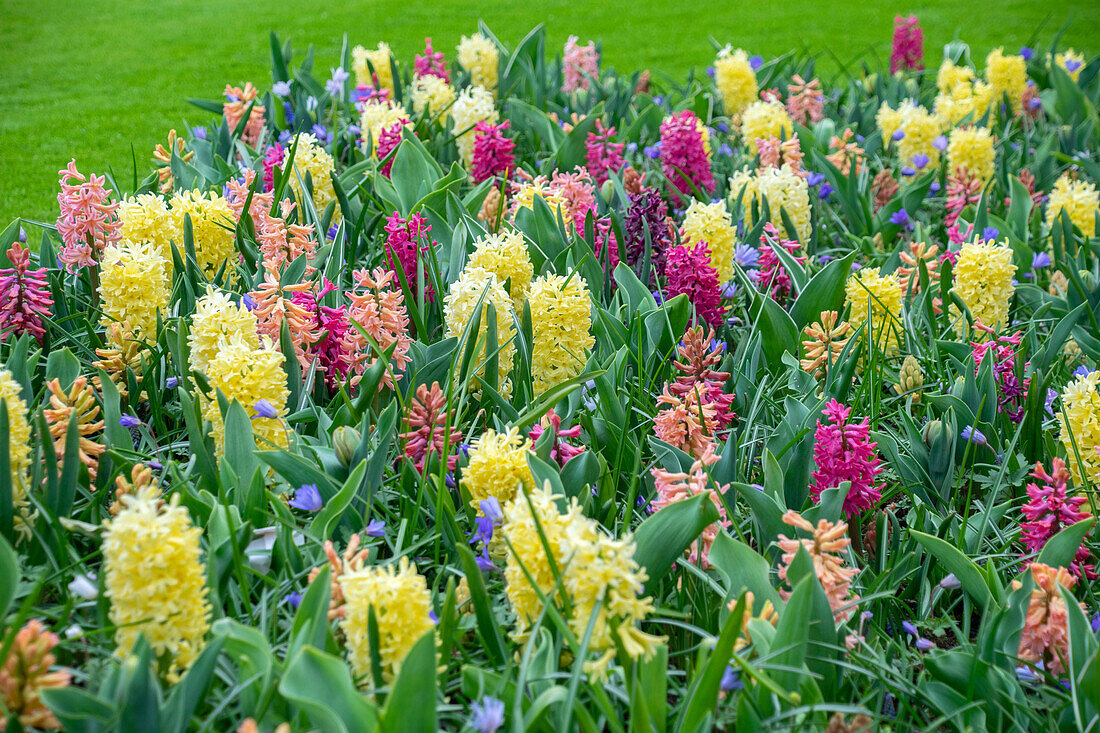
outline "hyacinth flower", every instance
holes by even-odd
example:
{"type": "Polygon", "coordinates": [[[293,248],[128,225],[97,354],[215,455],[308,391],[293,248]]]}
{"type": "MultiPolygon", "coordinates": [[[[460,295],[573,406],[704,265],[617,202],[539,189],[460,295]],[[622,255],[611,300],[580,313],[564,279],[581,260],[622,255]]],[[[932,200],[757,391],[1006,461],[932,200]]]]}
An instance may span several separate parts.
{"type": "Polygon", "coordinates": [[[12,264],[11,268],[0,269],[0,341],[6,340],[9,335],[19,336],[28,332],[41,345],[45,334],[45,328],[42,318],[51,316],[52,298],[47,279],[47,267],[30,269],[30,251],[16,240],[7,252],[8,261],[12,264]]]}
{"type": "Polygon", "coordinates": [[[656,497],[652,503],[653,510],[658,511],[677,502],[705,493],[714,504],[719,514],[719,520],[705,528],[698,538],[692,542],[689,551],[689,561],[694,564],[699,564],[704,569],[710,569],[709,551],[720,530],[719,526],[726,528],[731,527],[721,495],[728,491],[728,486],[709,487],[710,480],[706,468],[719,459],[714,455],[712,446],[708,445],[705,449],[703,456],[695,460],[688,473],[670,472],[660,468],[650,470],[655,480],[656,497]]]}
{"type": "Polygon", "coordinates": [[[902,70],[920,70],[924,68],[923,61],[923,32],[915,15],[904,17],[899,15],[895,18],[890,63],[890,70],[892,74],[902,70]]]}
{"type": "Polygon", "coordinates": [[[471,177],[476,184],[499,175],[507,179],[508,172],[515,167],[515,159],[513,153],[515,141],[503,135],[510,125],[508,119],[496,125],[482,119],[475,125],[471,177]]]}
{"type": "MultiPolygon", "coordinates": [[[[1070,496],[1068,485],[1072,475],[1062,459],[1055,457],[1052,462],[1052,469],[1049,474],[1039,461],[1030,475],[1039,483],[1029,482],[1026,488],[1028,501],[1022,509],[1025,521],[1021,523],[1021,541],[1033,553],[1039,553],[1051,538],[1064,528],[1092,517],[1090,513],[1081,509],[1088,499],[1084,495],[1070,496]]],[[[1084,541],[1077,550],[1069,568],[1075,577],[1093,579],[1097,577],[1094,564],[1088,562],[1091,554],[1084,541]]]]}
{"type": "Polygon", "coordinates": [[[414,297],[418,296],[419,269],[422,257],[424,270],[424,301],[428,303],[435,301],[435,293],[429,273],[430,264],[426,255],[429,247],[435,247],[438,243],[430,239],[431,227],[419,213],[412,213],[406,221],[396,211],[387,218],[384,229],[386,234],[385,251],[387,265],[394,274],[393,281],[397,287],[402,282],[397,267],[399,267],[414,297]]]}
{"type": "Polygon", "coordinates": [[[170,299],[171,283],[166,262],[160,252],[147,243],[137,243],[124,240],[107,247],[102,254],[100,281],[100,300],[105,322],[126,322],[132,337],[151,343],[156,341],[158,318],[166,318],[170,299]]]}
{"type": "Polygon", "coordinates": [[[824,118],[824,94],[819,80],[815,78],[807,82],[799,74],[794,74],[788,84],[788,98],[786,104],[787,110],[792,120],[808,127],[824,118]]]}
{"type": "Polygon", "coordinates": [[[924,261],[930,285],[939,283],[939,249],[937,245],[924,242],[909,242],[907,252],[904,248],[899,254],[902,263],[895,272],[902,293],[907,295],[919,293],[921,288],[919,274],[919,261],[924,261]]]}
{"type": "Polygon", "coordinates": [[[53,650],[60,641],[58,636],[48,631],[39,619],[31,619],[15,634],[6,658],[0,669],[0,707],[6,716],[14,716],[23,728],[46,729],[58,729],[62,725],[41,700],[41,690],[67,687],[71,681],[71,673],[65,669],[51,669],[57,664],[53,650]]]}
{"type": "Polygon", "coordinates": [[[284,162],[287,152],[280,143],[277,142],[265,151],[263,162],[263,191],[266,192],[272,191],[274,186],[274,175],[276,167],[282,166],[284,162]]]}
{"type": "Polygon", "coordinates": [[[551,445],[550,456],[558,465],[563,467],[568,461],[587,450],[584,445],[578,446],[566,441],[579,439],[581,432],[581,425],[563,429],[561,425],[561,418],[552,408],[540,421],[531,427],[528,434],[531,444],[535,444],[547,429],[552,428],[554,437],[551,445]]]}
{"type": "Polygon", "coordinates": [[[602,186],[609,178],[610,173],[620,174],[624,168],[625,162],[623,155],[624,143],[616,143],[611,141],[616,133],[615,127],[605,127],[602,120],[598,119],[595,130],[588,133],[585,141],[586,157],[586,168],[593,176],[597,184],[602,186]]]}
{"type": "Polygon", "coordinates": [[[774,249],[775,245],[781,247],[791,255],[793,259],[801,264],[807,262],[805,257],[796,255],[799,245],[797,241],[781,239],[778,230],[769,221],[764,227],[764,232],[761,237],[762,244],[758,249],[760,255],[757,261],[758,270],[754,278],[759,289],[769,294],[771,298],[782,305],[790,295],[793,283],[774,249]]]}
{"type": "Polygon", "coordinates": [[[701,241],[689,246],[675,246],[669,250],[666,265],[666,296],[671,298],[684,293],[692,303],[699,319],[713,326],[721,325],[727,310],[721,304],[721,293],[717,270],[711,266],[711,252],[706,242],[701,241]]]}
{"type": "Polygon", "coordinates": [[[314,285],[309,282],[283,285],[276,273],[266,269],[263,281],[249,295],[254,305],[252,310],[257,322],[257,333],[275,343],[280,343],[282,325],[285,321],[295,349],[296,357],[303,368],[307,369],[312,361],[312,348],[320,339],[312,313],[299,302],[293,300],[295,294],[311,291],[314,285]]]}
{"type": "Polygon", "coordinates": [[[660,138],[661,142],[660,157],[663,171],[673,188],[681,194],[680,198],[691,197],[695,189],[705,192],[713,192],[715,183],[711,167],[710,154],[706,131],[702,121],[688,109],[665,118],[660,127],[660,138]]]}
{"type": "MultiPolygon", "coordinates": [[[[786,581],[792,564],[800,548],[805,548],[812,559],[815,573],[820,581],[838,624],[848,620],[854,612],[859,596],[851,592],[851,581],[859,570],[847,567],[842,555],[851,543],[847,535],[848,525],[844,522],[833,523],[823,519],[819,520],[816,527],[793,510],[789,510],[782,517],[784,523],[811,534],[813,539],[793,539],[779,534],[778,545],[782,552],[778,573],[780,579],[786,581]]],[[[787,601],[792,591],[780,589],[780,595],[787,601]]]]}
{"type": "Polygon", "coordinates": [[[592,304],[586,281],[578,274],[569,276],[548,274],[534,280],[526,300],[531,313],[532,335],[531,375],[533,391],[537,397],[548,390],[579,375],[587,359],[587,353],[595,344],[591,321],[592,304]]]}
{"type": "Polygon", "coordinates": [[[179,504],[180,495],[175,493],[167,503],[154,483],[121,496],[122,509],[105,524],[103,547],[106,593],[111,602],[110,619],[115,626],[116,655],[123,657],[130,653],[139,635],[144,635],[157,655],[165,658],[168,682],[177,682],[202,651],[210,624],[211,607],[200,545],[201,529],[193,525],[186,509],[179,504]]]}
{"type": "Polygon", "coordinates": [[[844,513],[849,519],[873,507],[880,500],[882,485],[876,481],[882,470],[880,458],[874,454],[878,443],[869,440],[869,418],[856,423],[850,421],[851,409],[841,404],[834,399],[830,400],[822,412],[829,422],[817,421],[813,453],[816,467],[813,473],[810,491],[815,501],[820,501],[821,494],[824,490],[837,487],[843,482],[850,481],[850,488],[843,504],[844,513]]]}
{"type": "Polygon", "coordinates": [[[241,140],[251,147],[256,145],[263,131],[265,110],[264,106],[254,103],[260,92],[248,81],[243,88],[226,85],[224,92],[226,100],[223,104],[223,113],[229,130],[234,133],[247,112],[248,118],[241,134],[241,140]]]}
{"type": "MultiPolygon", "coordinates": [[[[360,547],[360,533],[355,533],[349,538],[348,543],[343,553],[338,555],[333,544],[330,540],[326,540],[323,546],[325,557],[331,571],[330,576],[330,602],[327,616],[330,622],[342,619],[345,615],[345,599],[340,579],[346,574],[361,567],[369,556],[370,547],[360,547]]],[[[308,582],[312,583],[319,575],[322,567],[313,567],[308,574],[308,582]]]]}
{"type": "Polygon", "coordinates": [[[174,155],[184,162],[189,163],[195,156],[195,150],[186,150],[186,142],[183,137],[178,136],[175,129],[170,129],[167,138],[168,146],[159,143],[155,146],[152,157],[156,164],[156,170],[160,184],[159,191],[164,194],[172,193],[175,183],[171,167],[171,162],[174,155]]]}
{"type": "MultiPolygon", "coordinates": [[[[1069,658],[1068,607],[1060,589],[1072,590],[1078,579],[1063,567],[1053,567],[1040,563],[1030,563],[1029,570],[1036,587],[1031,593],[1020,640],[1018,656],[1023,661],[1035,664],[1042,663],[1045,669],[1055,676],[1060,676],[1066,671],[1064,664],[1069,658]]],[[[1013,581],[1013,588],[1020,587],[1020,581],[1013,581]]]]}
{"type": "Polygon", "coordinates": [[[1100,371],[1090,371],[1078,374],[1063,390],[1061,395],[1062,409],[1056,415],[1059,425],[1059,439],[1066,453],[1068,463],[1075,485],[1082,488],[1088,484],[1094,487],[1100,484],[1100,424],[1096,416],[1100,414],[1100,371]]]}
{"type": "Polygon", "coordinates": [[[701,458],[709,447],[713,448],[715,434],[718,428],[717,409],[712,403],[702,401],[695,390],[684,393],[682,397],[672,393],[667,383],[662,394],[657,399],[659,410],[654,419],[654,433],[657,438],[697,458],[701,458]]]}
{"type": "Polygon", "coordinates": [[[462,484],[471,496],[471,504],[478,512],[482,511],[481,502],[494,497],[502,507],[512,500],[520,489],[531,489],[536,485],[526,458],[533,444],[520,435],[516,427],[505,433],[489,429],[475,440],[470,450],[469,461],[462,474],[462,484]]]}
{"type": "Polygon", "coordinates": [[[969,206],[976,205],[980,200],[984,186],[983,181],[963,168],[948,175],[945,226],[950,228],[955,225],[963,211],[969,206]]]}
{"type": "Polygon", "coordinates": [[[599,74],[598,63],[598,55],[593,41],[583,46],[579,45],[577,36],[570,35],[564,45],[563,60],[563,91],[568,94],[578,90],[585,90],[589,89],[593,79],[597,79],[599,74]]]}
{"type": "Polygon", "coordinates": [[[210,421],[217,455],[223,455],[225,448],[225,425],[216,392],[220,390],[229,403],[236,399],[251,415],[252,431],[257,445],[263,448],[272,444],[284,448],[288,443],[288,429],[284,419],[289,392],[283,365],[286,357],[265,337],[257,349],[253,341],[238,334],[233,334],[219,342],[219,349],[204,371],[212,391],[199,395],[203,418],[210,421]]]}
{"type": "Polygon", "coordinates": [[[117,217],[118,202],[110,203],[112,190],[104,188],[105,177],[92,175],[86,177],[79,172],[73,158],[66,168],[59,171],[60,190],[58,194],[59,214],[56,225],[64,244],[58,258],[71,273],[82,267],[94,267],[98,261],[99,255],[107,245],[118,240],[120,224],[117,217]]]}
{"type": "Polygon", "coordinates": [[[682,244],[689,247],[701,243],[710,251],[710,264],[716,271],[718,285],[723,285],[733,277],[737,235],[737,229],[733,224],[732,217],[725,200],[717,200],[707,205],[694,199],[689,205],[684,215],[680,230],[682,244]]]}
{"type": "Polygon", "coordinates": [[[415,75],[419,77],[433,76],[438,78],[450,84],[450,76],[446,66],[444,54],[433,49],[431,37],[425,37],[425,50],[414,57],[414,63],[415,75]]]}
{"type": "Polygon", "coordinates": [[[343,333],[341,347],[356,382],[362,373],[373,366],[380,357],[363,333],[368,335],[382,352],[392,349],[388,366],[378,388],[394,388],[394,378],[399,378],[411,358],[408,354],[412,341],[409,331],[409,321],[402,292],[398,287],[394,273],[379,266],[372,271],[359,269],[352,272],[353,288],[346,293],[348,298],[347,319],[359,327],[349,327],[343,333]]]}
{"type": "Polygon", "coordinates": [[[656,189],[643,186],[638,193],[628,194],[630,202],[623,221],[624,245],[626,262],[641,277],[645,274],[641,271],[647,252],[650,264],[650,283],[664,277],[667,252],[673,239],[674,231],[669,219],[667,204],[656,189]]]}
{"type": "Polygon", "coordinates": [[[51,380],[48,384],[50,408],[44,411],[59,465],[64,465],[66,437],[70,421],[75,419],[79,438],[77,452],[79,460],[87,467],[93,485],[97,474],[99,456],[106,450],[104,445],[95,442],[89,437],[104,429],[104,420],[96,420],[100,411],[95,394],[86,377],[82,376],[75,379],[67,394],[63,389],[58,379],[51,380]]]}
{"type": "Polygon", "coordinates": [[[30,525],[24,520],[29,508],[28,488],[30,483],[28,473],[31,463],[31,430],[27,415],[26,404],[21,395],[22,387],[7,369],[0,369],[0,400],[6,405],[7,417],[8,446],[0,446],[0,450],[7,450],[10,473],[9,480],[11,486],[15,525],[22,539],[30,535],[30,525]]]}
{"type": "MultiPolygon", "coordinates": [[[[413,462],[418,472],[423,472],[429,457],[433,454],[439,458],[445,455],[445,445],[449,443],[452,448],[460,443],[462,438],[462,431],[453,425],[448,429],[448,424],[452,418],[447,399],[438,382],[433,382],[430,388],[423,384],[419,385],[407,411],[406,418],[407,430],[399,435],[404,444],[404,455],[413,462]]],[[[446,457],[448,472],[454,472],[457,462],[457,454],[452,450],[446,457]]]]}
{"type": "Polygon", "coordinates": [[[881,271],[864,268],[849,276],[845,284],[846,300],[850,307],[849,317],[853,327],[865,326],[866,337],[870,340],[872,332],[874,346],[888,356],[893,355],[899,348],[903,299],[899,283],[895,275],[883,275],[881,271]]]}
{"type": "Polygon", "coordinates": [[[678,397],[697,392],[702,400],[715,408],[719,428],[727,428],[737,416],[732,407],[735,394],[725,392],[725,385],[731,374],[715,369],[721,361],[726,348],[724,343],[715,341],[715,330],[704,331],[703,326],[688,329],[677,349],[678,360],[673,362],[678,374],[674,382],[668,385],[669,391],[678,397]]]}
{"type": "Polygon", "coordinates": [[[855,139],[855,132],[850,128],[846,128],[840,136],[835,135],[831,137],[829,145],[830,153],[825,157],[845,176],[858,175],[866,158],[865,152],[855,139]]]}
{"type": "Polygon", "coordinates": [[[1022,332],[1018,332],[1011,336],[1003,336],[996,339],[982,342],[971,342],[976,377],[987,353],[992,352],[992,362],[995,380],[998,390],[998,406],[1000,411],[1005,414],[1015,423],[1021,422],[1024,415],[1024,406],[1030,381],[1030,376],[1021,380],[1017,377],[1015,367],[1015,349],[1022,341],[1022,332]]]}
{"type": "MultiPolygon", "coordinates": [[[[1017,268],[1013,261],[1013,252],[1007,241],[1000,244],[980,240],[964,244],[959,251],[955,262],[953,291],[968,308],[976,323],[980,321],[986,328],[976,328],[982,340],[994,332],[1007,320],[1010,304],[1015,288],[1014,274],[1017,268]]],[[[961,335],[967,331],[968,325],[965,318],[955,312],[955,331],[961,335]]]]}
{"type": "Polygon", "coordinates": [[[821,382],[826,378],[828,371],[835,363],[849,342],[852,326],[845,321],[837,322],[838,316],[837,311],[821,311],[818,321],[806,327],[803,331],[802,345],[804,349],[805,357],[799,361],[802,370],[813,375],[816,381],[821,382]]]}

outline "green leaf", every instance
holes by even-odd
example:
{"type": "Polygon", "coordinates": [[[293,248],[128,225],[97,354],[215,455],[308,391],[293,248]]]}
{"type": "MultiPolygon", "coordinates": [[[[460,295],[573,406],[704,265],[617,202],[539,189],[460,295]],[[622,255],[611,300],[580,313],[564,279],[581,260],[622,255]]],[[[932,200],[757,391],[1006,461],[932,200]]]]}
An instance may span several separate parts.
{"type": "Polygon", "coordinates": [[[709,658],[694,679],[686,697],[687,703],[683,708],[675,729],[681,731],[697,731],[715,707],[722,677],[729,662],[734,646],[741,632],[742,619],[746,611],[745,599],[742,598],[727,618],[723,626],[709,658]]]}
{"type": "Polygon", "coordinates": [[[320,649],[325,647],[328,631],[328,619],[327,614],[330,606],[331,584],[330,579],[331,567],[325,564],[316,578],[309,583],[296,611],[291,630],[288,656],[292,656],[302,647],[308,645],[320,649]]]}
{"type": "Polygon", "coordinates": [[[790,316],[799,332],[807,326],[819,319],[822,312],[830,310],[841,312],[844,302],[846,281],[851,272],[851,265],[857,252],[853,251],[843,258],[831,261],[828,265],[814,276],[801,292],[790,311],[790,316]]]}
{"type": "Polygon", "coordinates": [[[0,621],[4,618],[15,596],[20,575],[18,559],[13,549],[6,539],[0,536],[0,621]]]}
{"type": "Polygon", "coordinates": [[[417,733],[437,730],[436,691],[436,647],[435,632],[432,628],[415,643],[403,662],[392,691],[387,701],[383,725],[385,731],[395,733],[417,733]]]}
{"type": "Polygon", "coordinates": [[[964,589],[978,605],[985,609],[991,602],[1003,600],[994,597],[978,566],[957,548],[940,538],[910,529],[911,536],[949,572],[955,575],[964,589]]]}
{"type": "Polygon", "coordinates": [[[332,532],[356,494],[358,488],[362,481],[367,469],[367,461],[363,460],[357,466],[337,494],[331,499],[327,501],[310,524],[310,533],[318,540],[330,540],[332,532]]]}
{"type": "Polygon", "coordinates": [[[656,512],[644,521],[635,532],[635,559],[646,571],[649,577],[646,586],[646,593],[650,593],[655,585],[706,527],[719,520],[718,510],[708,494],[700,494],[675,503],[656,512]]]}
{"type": "Polygon", "coordinates": [[[341,733],[355,733],[374,730],[379,722],[377,710],[356,688],[345,663],[340,659],[310,646],[303,646],[291,660],[278,685],[280,694],[304,712],[312,724],[323,730],[341,733]]]}
{"type": "Polygon", "coordinates": [[[745,543],[721,532],[715,538],[710,551],[709,561],[723,578],[726,588],[726,601],[738,597],[746,590],[751,591],[759,604],[769,599],[777,608],[782,607],[782,600],[772,585],[769,576],[770,567],[768,561],[745,543]]]}
{"type": "Polygon", "coordinates": [[[1068,568],[1073,560],[1085,537],[1096,522],[1096,518],[1088,518],[1066,527],[1050,538],[1039,554],[1036,561],[1054,567],[1068,568]]]}
{"type": "Polygon", "coordinates": [[[163,723],[165,731],[169,733],[184,733],[198,703],[206,698],[214,677],[215,667],[225,642],[225,637],[214,637],[203,649],[198,658],[194,661],[181,681],[173,687],[164,707],[163,723]]]}
{"type": "Polygon", "coordinates": [[[86,690],[73,686],[68,687],[42,688],[39,693],[42,700],[61,723],[64,730],[86,733],[108,730],[111,725],[116,722],[116,712],[113,707],[86,690]]]}
{"type": "Polygon", "coordinates": [[[770,368],[777,369],[782,366],[782,354],[786,352],[797,358],[798,352],[798,330],[790,315],[773,299],[765,294],[758,294],[756,312],[753,316],[756,326],[762,337],[762,347],[770,368]]]}

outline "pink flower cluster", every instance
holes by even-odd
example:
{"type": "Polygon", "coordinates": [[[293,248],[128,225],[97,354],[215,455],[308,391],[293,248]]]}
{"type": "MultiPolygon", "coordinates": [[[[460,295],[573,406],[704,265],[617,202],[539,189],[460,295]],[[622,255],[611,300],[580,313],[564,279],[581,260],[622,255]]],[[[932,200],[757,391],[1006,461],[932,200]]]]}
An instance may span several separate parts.
{"type": "Polygon", "coordinates": [[[851,409],[831,398],[822,413],[830,422],[817,421],[815,435],[814,456],[816,468],[812,475],[811,494],[817,502],[824,490],[837,487],[843,482],[850,481],[850,488],[843,505],[845,515],[849,518],[871,508],[881,497],[882,484],[875,481],[882,470],[881,461],[875,454],[877,443],[869,440],[869,421],[867,417],[858,423],[849,422],[851,409]]]}
{"type": "Polygon", "coordinates": [[[715,369],[720,363],[726,348],[725,342],[716,341],[714,329],[705,333],[703,326],[688,329],[677,349],[678,360],[673,363],[679,373],[674,382],[668,385],[669,392],[680,397],[697,392],[702,403],[713,406],[719,428],[727,428],[737,416],[732,406],[736,395],[725,392],[725,385],[731,373],[715,369]]]}
{"type": "Polygon", "coordinates": [[[71,273],[78,268],[95,266],[99,255],[107,245],[120,239],[120,224],[116,213],[118,202],[110,202],[112,191],[104,187],[105,177],[98,177],[93,174],[86,177],[78,171],[73,158],[66,168],[59,171],[60,191],[57,198],[60,212],[57,222],[57,229],[64,243],[59,258],[71,273]]]}
{"type": "MultiPolygon", "coordinates": [[[[1021,509],[1025,520],[1021,525],[1021,541],[1032,552],[1037,553],[1042,550],[1050,539],[1064,528],[1091,517],[1090,513],[1080,508],[1087,501],[1085,496],[1068,496],[1067,485],[1070,479],[1070,473],[1063,460],[1057,457],[1053,459],[1051,474],[1046,472],[1042,463],[1037,463],[1031,476],[1041,483],[1029,483],[1026,488],[1028,503],[1021,509]]],[[[1069,567],[1072,573],[1078,577],[1096,578],[1095,565],[1087,562],[1091,553],[1083,541],[1069,567]]]]}
{"type": "Polygon", "coordinates": [[[281,166],[285,159],[286,152],[280,143],[276,143],[266,151],[263,162],[263,177],[264,191],[269,191],[273,190],[274,184],[274,170],[277,166],[281,166]]]}
{"type": "Polygon", "coordinates": [[[596,121],[596,130],[588,133],[586,140],[586,166],[595,179],[599,186],[608,180],[610,172],[621,173],[625,163],[622,153],[625,143],[611,143],[611,138],[615,135],[616,131],[614,127],[605,128],[601,120],[596,121]]]}
{"type": "Polygon", "coordinates": [[[665,118],[660,127],[660,140],[661,144],[660,157],[664,174],[677,191],[690,198],[693,192],[693,187],[705,192],[713,191],[715,184],[708,154],[705,148],[698,118],[688,109],[665,118]]]}
{"type": "MultiPolygon", "coordinates": [[[[402,219],[396,210],[388,219],[384,228],[387,236],[385,247],[386,260],[390,271],[394,274],[393,281],[395,287],[400,291],[400,278],[397,271],[398,265],[403,273],[411,291],[415,297],[418,277],[418,264],[421,254],[427,252],[429,245],[426,241],[429,237],[431,227],[422,215],[415,213],[411,214],[408,220],[402,219]]],[[[433,302],[435,294],[427,269],[428,264],[425,260],[425,302],[433,302]]]]}
{"type": "Polygon", "coordinates": [[[725,309],[721,304],[721,292],[719,286],[717,271],[711,264],[710,250],[705,242],[700,241],[692,246],[680,245],[669,250],[666,265],[667,284],[666,291],[669,298],[682,294],[686,294],[695,307],[698,317],[712,326],[720,326],[725,314],[725,309]]]}
{"type": "Polygon", "coordinates": [[[658,468],[650,470],[654,478],[657,496],[651,504],[655,512],[673,504],[701,494],[707,494],[719,512],[719,521],[708,526],[691,545],[689,559],[693,563],[700,564],[703,569],[710,568],[709,551],[720,530],[719,526],[727,528],[732,525],[727,516],[725,505],[720,495],[728,491],[728,486],[719,486],[716,490],[708,487],[710,480],[705,469],[719,459],[714,455],[712,445],[707,445],[702,457],[694,462],[689,473],[673,472],[658,468]]]}
{"type": "Polygon", "coordinates": [[[510,125],[508,119],[496,125],[483,120],[476,123],[471,172],[471,176],[476,184],[498,175],[508,176],[508,172],[515,167],[514,147],[515,141],[504,136],[504,132],[510,125]]]}
{"type": "Polygon", "coordinates": [[[50,315],[50,308],[53,304],[47,280],[47,268],[29,269],[30,252],[16,240],[6,254],[13,267],[0,270],[0,343],[10,334],[20,336],[24,333],[30,333],[40,345],[46,332],[41,317],[50,315]]]}
{"type": "Polygon", "coordinates": [[[563,68],[564,80],[563,89],[567,94],[579,89],[589,90],[592,78],[598,77],[598,55],[593,41],[583,46],[577,44],[578,38],[570,35],[564,47],[563,62],[563,68]]]}
{"type": "Polygon", "coordinates": [[[767,292],[777,303],[784,304],[791,291],[792,281],[772,245],[778,245],[788,252],[798,263],[805,263],[806,257],[795,256],[799,242],[780,239],[778,231],[770,221],[764,227],[764,233],[761,237],[762,244],[759,248],[758,269],[753,277],[762,292],[767,292]]]}
{"type": "Polygon", "coordinates": [[[895,73],[900,70],[920,70],[924,68],[922,60],[923,56],[923,32],[915,15],[904,17],[899,15],[895,17],[890,64],[891,73],[895,73]]]}
{"type": "Polygon", "coordinates": [[[391,155],[402,141],[404,125],[408,121],[404,119],[382,129],[379,135],[376,152],[378,160],[384,161],[379,169],[383,176],[389,178],[396,155],[391,155]]]}
{"type": "MultiPolygon", "coordinates": [[[[579,438],[581,433],[581,425],[576,425],[565,429],[561,429],[561,418],[552,408],[543,419],[554,431],[554,436],[550,454],[552,459],[557,462],[559,466],[563,466],[574,457],[585,451],[585,446],[577,446],[567,442],[567,439],[574,440],[579,438]]],[[[543,435],[547,427],[540,423],[532,426],[528,434],[533,444],[543,435]]]]}
{"type": "Polygon", "coordinates": [[[415,75],[420,77],[427,76],[435,76],[450,84],[450,76],[446,66],[444,54],[433,49],[430,37],[425,37],[425,49],[423,54],[417,54],[414,59],[415,75]]]}
{"type": "Polygon", "coordinates": [[[998,408],[1014,422],[1019,423],[1025,414],[1022,402],[1026,401],[1030,378],[1025,378],[1022,382],[1017,376],[1015,370],[1015,347],[1021,343],[1022,332],[1018,332],[1010,336],[1004,336],[980,343],[971,341],[976,375],[987,353],[992,351],[995,380],[998,387],[998,408]]]}

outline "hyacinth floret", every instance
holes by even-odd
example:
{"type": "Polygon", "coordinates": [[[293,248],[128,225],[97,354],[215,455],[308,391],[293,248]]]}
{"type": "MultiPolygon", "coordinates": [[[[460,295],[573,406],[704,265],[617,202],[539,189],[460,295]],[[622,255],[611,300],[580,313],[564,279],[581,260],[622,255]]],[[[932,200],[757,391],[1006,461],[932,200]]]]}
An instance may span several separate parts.
{"type": "Polygon", "coordinates": [[[838,487],[843,481],[851,482],[843,507],[845,514],[849,519],[872,508],[879,501],[883,484],[877,480],[882,471],[881,460],[875,453],[877,443],[869,439],[869,418],[854,423],[851,419],[851,409],[831,398],[822,412],[828,422],[817,421],[813,450],[816,467],[812,475],[811,494],[817,502],[824,490],[838,487]]]}
{"type": "MultiPolygon", "coordinates": [[[[1085,495],[1069,495],[1070,472],[1062,458],[1055,457],[1052,461],[1052,470],[1048,473],[1041,462],[1037,462],[1031,475],[1037,482],[1029,482],[1026,488],[1028,502],[1021,508],[1025,520],[1021,524],[1021,542],[1033,553],[1038,553],[1044,548],[1051,538],[1067,527],[1090,518],[1091,514],[1080,507],[1088,501],[1085,495]]],[[[1070,564],[1070,570],[1076,577],[1093,579],[1097,577],[1094,563],[1090,563],[1091,553],[1083,540],[1070,564]]]]}

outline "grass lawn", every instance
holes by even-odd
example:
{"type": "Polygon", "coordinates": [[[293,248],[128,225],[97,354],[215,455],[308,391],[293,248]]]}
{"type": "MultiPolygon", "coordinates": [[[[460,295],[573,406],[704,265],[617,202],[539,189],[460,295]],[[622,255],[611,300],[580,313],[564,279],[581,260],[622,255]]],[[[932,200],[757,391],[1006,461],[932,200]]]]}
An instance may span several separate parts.
{"type": "Polygon", "coordinates": [[[55,218],[56,172],[74,156],[84,173],[112,170],[129,181],[132,148],[141,166],[170,128],[206,120],[206,114],[184,102],[186,97],[218,97],[226,82],[252,81],[263,90],[270,86],[268,30],[275,29],[302,51],[314,43],[319,70],[335,65],[344,32],[352,44],[388,41],[403,62],[422,48],[425,35],[451,60],[459,35],[475,31],[479,16],[503,39],[514,44],[536,23],[545,22],[552,42],[560,45],[570,33],[603,42],[604,65],[630,70],[645,67],[682,75],[690,66],[706,67],[714,56],[710,38],[773,56],[803,46],[815,53],[833,52],[842,64],[869,52],[888,57],[894,14],[916,12],[924,28],[926,54],[933,65],[939,62],[941,45],[957,37],[969,42],[977,61],[998,44],[1013,52],[1025,43],[1048,44],[1069,20],[1063,42],[1089,54],[1100,50],[1100,11],[1097,0],[1072,0],[1062,4],[1009,0],[976,4],[940,0],[929,2],[788,0],[782,3],[686,3],[681,0],[577,2],[546,0],[535,4],[373,0],[330,4],[287,0],[274,4],[227,0],[164,0],[130,4],[116,0],[5,0],[0,39],[0,96],[7,110],[0,122],[0,225],[17,215],[50,222],[55,218]]]}

